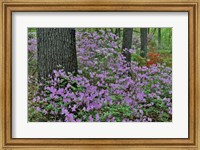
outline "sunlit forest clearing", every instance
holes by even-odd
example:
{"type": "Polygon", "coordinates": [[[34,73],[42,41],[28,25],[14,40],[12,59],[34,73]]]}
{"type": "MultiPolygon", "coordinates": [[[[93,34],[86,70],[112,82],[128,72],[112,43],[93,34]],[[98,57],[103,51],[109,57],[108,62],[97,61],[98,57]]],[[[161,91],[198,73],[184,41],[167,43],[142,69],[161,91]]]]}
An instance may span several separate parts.
{"type": "Polygon", "coordinates": [[[172,28],[75,28],[28,28],[28,120],[32,122],[172,122],[172,28]]]}

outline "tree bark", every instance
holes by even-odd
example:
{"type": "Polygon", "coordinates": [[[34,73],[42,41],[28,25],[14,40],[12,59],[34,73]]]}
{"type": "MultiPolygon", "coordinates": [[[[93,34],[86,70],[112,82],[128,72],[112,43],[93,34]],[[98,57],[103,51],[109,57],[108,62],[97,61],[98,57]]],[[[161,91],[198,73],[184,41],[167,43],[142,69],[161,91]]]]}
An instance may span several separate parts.
{"type": "Polygon", "coordinates": [[[141,51],[140,56],[142,57],[146,57],[147,55],[147,28],[142,28],[140,29],[141,35],[140,33],[141,43],[141,51]]]}
{"type": "Polygon", "coordinates": [[[131,62],[131,55],[129,51],[124,51],[125,48],[129,50],[130,48],[131,50],[132,42],[132,38],[133,28],[124,28],[123,31],[123,37],[122,50],[122,54],[126,57],[126,61],[129,62],[131,62]]]}
{"type": "Polygon", "coordinates": [[[78,67],[77,62],[76,48],[75,37],[75,29],[69,28],[37,28],[37,37],[38,57],[38,73],[39,81],[42,77],[44,78],[48,77],[49,74],[52,74],[52,70],[57,69],[58,64],[62,66],[66,72],[71,72],[76,74],[77,72],[78,67]]]}

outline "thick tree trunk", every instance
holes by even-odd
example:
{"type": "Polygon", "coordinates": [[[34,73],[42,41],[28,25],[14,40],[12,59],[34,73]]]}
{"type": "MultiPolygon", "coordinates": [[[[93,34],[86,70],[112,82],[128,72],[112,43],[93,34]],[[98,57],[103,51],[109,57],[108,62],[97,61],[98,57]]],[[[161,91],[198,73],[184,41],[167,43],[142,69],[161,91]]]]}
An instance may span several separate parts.
{"type": "Polygon", "coordinates": [[[51,74],[53,70],[57,68],[58,64],[62,66],[66,72],[71,72],[76,74],[78,69],[77,62],[75,39],[75,29],[69,28],[37,28],[37,37],[38,57],[38,73],[39,79],[44,78],[45,78],[50,74],[51,74]]]}
{"type": "Polygon", "coordinates": [[[140,52],[141,57],[146,57],[147,55],[147,28],[142,28],[140,29],[141,35],[140,33],[141,41],[141,54],[140,52]]]}
{"type": "MultiPolygon", "coordinates": [[[[131,50],[132,42],[132,38],[133,28],[124,28],[123,31],[123,37],[122,50],[126,49],[125,48],[129,50],[130,48],[131,50]]],[[[126,57],[126,61],[129,62],[131,61],[131,55],[129,51],[122,51],[122,54],[126,57]]]]}
{"type": "Polygon", "coordinates": [[[161,44],[161,28],[158,28],[158,45],[160,48],[161,44]]]}

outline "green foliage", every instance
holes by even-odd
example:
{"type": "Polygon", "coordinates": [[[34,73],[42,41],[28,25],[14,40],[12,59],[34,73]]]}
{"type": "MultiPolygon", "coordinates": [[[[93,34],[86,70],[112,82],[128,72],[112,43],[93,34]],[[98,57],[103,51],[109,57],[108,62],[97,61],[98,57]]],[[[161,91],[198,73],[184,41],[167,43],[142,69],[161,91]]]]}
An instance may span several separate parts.
{"type": "Polygon", "coordinates": [[[157,47],[159,51],[163,49],[166,50],[172,51],[172,28],[161,28],[161,44],[162,45],[158,46],[158,30],[157,29],[154,35],[155,39],[154,37],[154,40],[157,44],[157,45],[156,49],[157,47]]]}
{"type": "Polygon", "coordinates": [[[121,122],[124,120],[122,119],[131,118],[133,117],[133,111],[130,106],[124,105],[118,105],[120,106],[114,105],[110,105],[112,106],[107,106],[102,108],[103,113],[104,114],[100,116],[101,120],[102,121],[106,121],[106,118],[109,118],[110,116],[114,117],[112,118],[116,120],[114,121],[121,122]]]}
{"type": "Polygon", "coordinates": [[[36,28],[28,28],[28,32],[36,32],[36,28]]]}
{"type": "Polygon", "coordinates": [[[170,50],[163,50],[159,51],[162,62],[163,65],[170,67],[172,67],[172,54],[170,50]]]}
{"type": "Polygon", "coordinates": [[[146,59],[137,54],[132,54],[131,56],[131,60],[137,62],[139,66],[143,66],[146,65],[146,59]]]}
{"type": "Polygon", "coordinates": [[[131,54],[131,60],[137,62],[138,65],[140,66],[144,66],[146,63],[146,58],[141,57],[140,54],[140,50],[138,49],[137,48],[136,53],[131,54]]]}
{"type": "Polygon", "coordinates": [[[143,109],[144,114],[145,116],[149,116],[152,120],[153,121],[158,120],[156,121],[160,122],[172,121],[172,119],[170,115],[168,113],[168,107],[166,107],[166,102],[162,101],[164,100],[156,99],[152,99],[154,100],[148,100],[151,101],[152,106],[145,106],[143,109]]]}
{"type": "Polygon", "coordinates": [[[39,113],[34,109],[36,108],[30,108],[28,109],[28,113],[29,117],[28,115],[28,121],[33,122],[47,122],[48,120],[48,118],[41,113],[39,113]]]}
{"type": "Polygon", "coordinates": [[[118,100],[122,100],[123,98],[123,96],[121,95],[111,95],[110,98],[114,101],[118,100]]]}

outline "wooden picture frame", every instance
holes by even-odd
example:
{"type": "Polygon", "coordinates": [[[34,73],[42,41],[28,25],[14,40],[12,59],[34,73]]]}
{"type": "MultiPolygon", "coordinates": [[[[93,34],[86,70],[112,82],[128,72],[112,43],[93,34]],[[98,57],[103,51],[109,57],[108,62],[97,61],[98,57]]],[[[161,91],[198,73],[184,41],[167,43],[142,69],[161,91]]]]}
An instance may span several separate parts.
{"type": "Polygon", "coordinates": [[[200,149],[200,115],[199,90],[200,59],[199,55],[200,47],[200,25],[199,21],[200,13],[200,0],[141,0],[142,1],[132,0],[118,1],[112,0],[108,1],[104,0],[99,1],[85,0],[80,1],[74,0],[42,0],[44,1],[36,0],[1,0],[0,5],[1,10],[0,17],[1,17],[0,28],[1,33],[0,40],[1,80],[0,115],[1,120],[0,127],[0,142],[1,144],[0,149],[10,150],[17,149],[92,149],[96,148],[101,149],[144,149],[173,149],[175,150],[180,149],[195,150],[200,149]],[[127,11],[146,12],[144,11],[157,12],[161,11],[164,12],[189,12],[189,107],[189,138],[185,139],[141,139],[33,139],[27,138],[15,139],[11,137],[12,125],[12,117],[11,113],[12,103],[12,93],[11,84],[12,74],[11,70],[12,66],[11,60],[12,56],[11,37],[12,29],[12,12],[28,12],[26,11],[35,12],[45,12],[49,11],[53,12],[70,11],[85,11],[89,12],[96,11],[127,11]]]}

